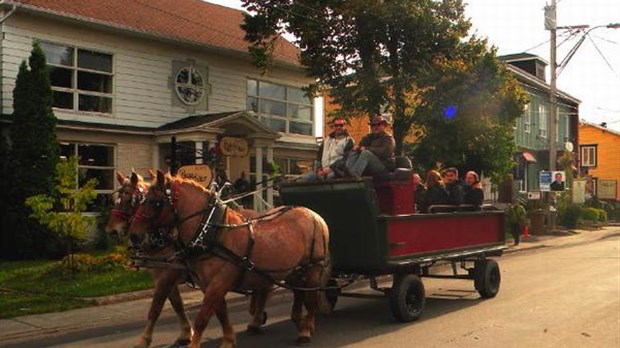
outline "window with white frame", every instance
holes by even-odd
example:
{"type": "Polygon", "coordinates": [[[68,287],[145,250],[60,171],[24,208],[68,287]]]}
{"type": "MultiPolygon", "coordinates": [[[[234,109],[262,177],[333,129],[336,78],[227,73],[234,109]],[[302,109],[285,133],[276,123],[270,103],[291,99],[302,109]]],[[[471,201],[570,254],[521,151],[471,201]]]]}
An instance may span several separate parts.
{"type": "Polygon", "coordinates": [[[531,120],[530,107],[530,103],[529,103],[525,105],[523,115],[524,132],[526,133],[530,133],[531,129],[531,120]]]}
{"type": "Polygon", "coordinates": [[[276,131],[287,133],[309,135],[313,135],[313,107],[312,100],[299,88],[251,79],[247,79],[247,95],[246,104],[247,110],[254,111],[261,122],[276,131]]]}
{"type": "Polygon", "coordinates": [[[581,151],[580,155],[581,161],[581,166],[584,167],[596,167],[597,165],[597,146],[595,145],[583,145],[579,147],[581,151]]]}
{"type": "Polygon", "coordinates": [[[114,178],[115,162],[114,147],[110,145],[105,145],[81,143],[60,143],[60,154],[61,158],[68,158],[75,155],[79,158],[78,167],[78,179],[76,183],[76,188],[83,186],[90,179],[97,179],[98,184],[96,185],[97,198],[93,204],[89,208],[91,211],[95,209],[97,205],[105,203],[109,196],[114,191],[114,178]]]}
{"type": "Polygon", "coordinates": [[[545,105],[539,103],[538,108],[539,132],[539,136],[545,138],[547,137],[547,109],[545,105]]]}
{"type": "Polygon", "coordinates": [[[112,114],[113,88],[113,58],[111,54],[64,45],[46,42],[39,43],[45,54],[51,82],[53,97],[53,108],[112,114]]]}

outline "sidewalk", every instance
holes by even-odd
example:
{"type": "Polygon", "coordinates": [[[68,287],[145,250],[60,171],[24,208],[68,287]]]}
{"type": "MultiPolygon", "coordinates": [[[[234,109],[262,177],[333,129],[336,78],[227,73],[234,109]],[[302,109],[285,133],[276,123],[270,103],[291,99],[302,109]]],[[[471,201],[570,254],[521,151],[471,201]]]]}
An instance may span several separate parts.
{"type": "MultiPolygon", "coordinates": [[[[102,305],[62,312],[26,316],[0,320],[0,347],[5,343],[15,343],[27,337],[42,336],[92,328],[110,326],[131,321],[145,321],[146,316],[150,301],[151,290],[131,293],[96,299],[102,305]]],[[[543,248],[572,246],[589,243],[601,239],[620,235],[620,226],[608,226],[598,230],[557,231],[552,235],[531,236],[525,239],[517,246],[513,246],[511,241],[506,241],[509,246],[505,253],[510,254],[543,248]]],[[[182,295],[186,308],[198,307],[202,299],[202,292],[183,286],[182,295]]],[[[230,293],[227,297],[230,306],[241,305],[246,302],[246,296],[230,293]]],[[[162,316],[172,311],[169,305],[165,305],[162,316]]]]}

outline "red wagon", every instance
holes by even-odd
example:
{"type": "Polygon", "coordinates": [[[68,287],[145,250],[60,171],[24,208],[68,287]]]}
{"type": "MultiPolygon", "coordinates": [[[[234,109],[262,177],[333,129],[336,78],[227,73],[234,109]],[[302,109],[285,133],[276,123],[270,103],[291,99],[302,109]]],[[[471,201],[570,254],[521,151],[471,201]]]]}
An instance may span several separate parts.
{"type": "MultiPolygon", "coordinates": [[[[369,278],[371,287],[389,298],[392,312],[397,320],[405,322],[416,320],[423,312],[425,305],[425,292],[421,277],[436,277],[474,280],[475,287],[483,298],[494,297],[499,290],[501,278],[498,263],[489,257],[500,256],[505,248],[504,231],[504,212],[495,210],[470,212],[458,211],[428,214],[414,214],[413,185],[410,180],[387,180],[376,182],[368,179],[342,181],[283,184],[279,192],[285,204],[306,206],[320,214],[330,227],[330,247],[334,270],[330,285],[347,284],[358,278],[369,278]],[[379,288],[376,276],[393,275],[393,285],[389,288],[379,288]],[[452,264],[452,274],[446,275],[434,273],[432,267],[446,263],[452,264]]],[[[339,296],[369,296],[337,290],[327,290],[328,297],[334,306],[339,296]]]]}

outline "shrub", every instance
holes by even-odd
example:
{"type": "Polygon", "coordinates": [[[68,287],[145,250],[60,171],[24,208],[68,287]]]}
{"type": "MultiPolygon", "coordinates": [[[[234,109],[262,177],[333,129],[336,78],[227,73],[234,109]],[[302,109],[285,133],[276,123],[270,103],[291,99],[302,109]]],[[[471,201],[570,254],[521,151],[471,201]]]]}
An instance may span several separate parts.
{"type": "Polygon", "coordinates": [[[608,218],[607,212],[603,209],[598,209],[598,221],[601,222],[607,222],[608,218]]]}
{"type": "Polygon", "coordinates": [[[559,211],[559,220],[560,224],[568,228],[574,229],[577,225],[582,215],[582,209],[580,205],[574,204],[570,204],[565,207],[559,211]]]}
{"type": "Polygon", "coordinates": [[[78,254],[70,254],[64,257],[61,262],[63,270],[67,270],[73,273],[84,273],[89,272],[95,267],[97,262],[95,258],[88,254],[76,253],[78,254]]]}
{"type": "Polygon", "coordinates": [[[599,217],[599,209],[590,207],[588,208],[584,208],[582,213],[582,217],[584,220],[593,221],[598,221],[599,217]]]}

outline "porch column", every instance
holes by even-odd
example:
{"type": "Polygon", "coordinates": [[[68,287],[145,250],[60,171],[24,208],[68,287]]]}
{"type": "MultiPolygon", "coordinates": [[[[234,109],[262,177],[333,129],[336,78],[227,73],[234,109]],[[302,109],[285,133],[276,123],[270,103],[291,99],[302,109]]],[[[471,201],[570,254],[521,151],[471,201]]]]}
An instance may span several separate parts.
{"type": "Polygon", "coordinates": [[[203,164],[203,155],[204,157],[203,148],[203,142],[201,141],[195,141],[195,155],[194,155],[196,158],[195,160],[195,164],[203,164]],[[196,155],[200,154],[200,158],[198,158],[197,159],[196,155]]]}
{"type": "Polygon", "coordinates": [[[262,164],[263,154],[263,150],[260,145],[256,145],[255,151],[255,157],[256,165],[255,163],[256,173],[255,171],[257,186],[256,184],[256,189],[258,192],[254,194],[253,209],[257,211],[262,211],[262,193],[261,189],[263,185],[261,184],[263,175],[263,168],[262,164]]]}
{"type": "MultiPolygon", "coordinates": [[[[267,190],[267,202],[272,208],[273,206],[273,189],[274,188],[270,187],[267,190]]],[[[272,163],[273,161],[273,147],[268,145],[267,150],[266,159],[268,163],[272,163]]],[[[271,186],[275,183],[271,180],[268,184],[268,186],[271,186]]]]}

